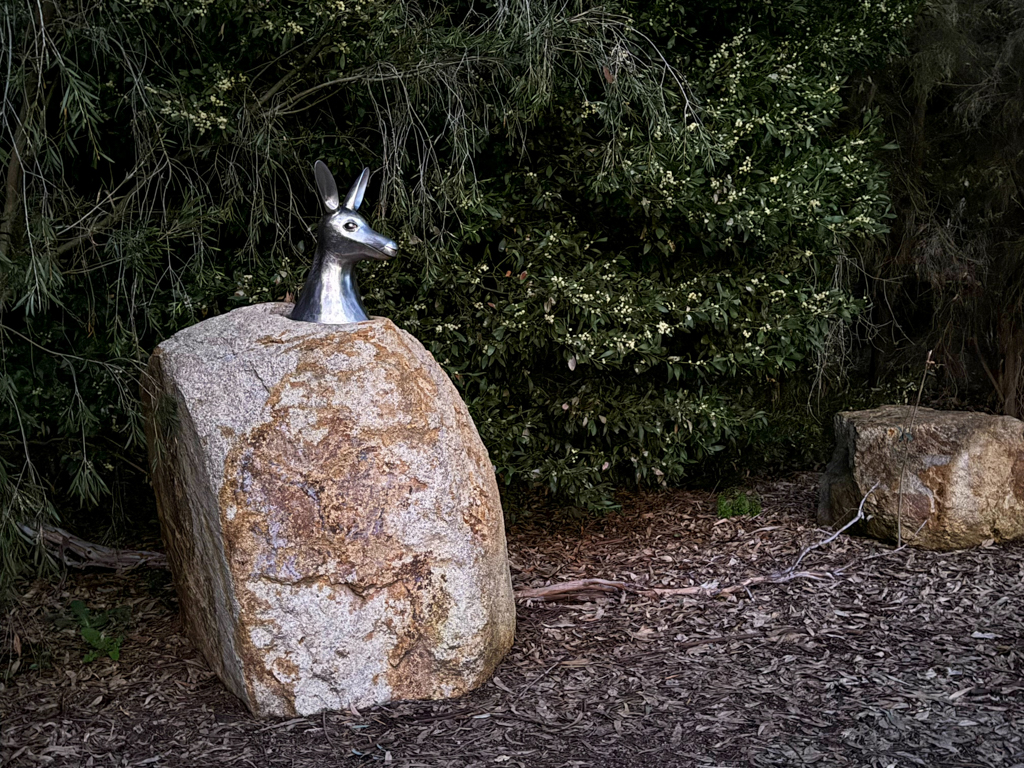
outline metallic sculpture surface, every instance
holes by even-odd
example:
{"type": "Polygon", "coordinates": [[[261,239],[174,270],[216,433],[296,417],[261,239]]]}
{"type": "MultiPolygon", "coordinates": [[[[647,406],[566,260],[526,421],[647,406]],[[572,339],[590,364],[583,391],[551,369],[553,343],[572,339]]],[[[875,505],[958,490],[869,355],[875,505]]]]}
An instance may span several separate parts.
{"type": "Polygon", "coordinates": [[[317,245],[312,266],[301,294],[290,316],[294,320],[330,324],[352,323],[369,320],[362,303],[355,273],[355,263],[368,258],[384,260],[397,254],[397,244],[372,229],[363,217],[356,213],[362,202],[370,175],[369,169],[365,168],[350,189],[345,200],[341,205],[335,179],[325,164],[318,160],[314,166],[315,178],[326,212],[318,227],[317,245]]]}

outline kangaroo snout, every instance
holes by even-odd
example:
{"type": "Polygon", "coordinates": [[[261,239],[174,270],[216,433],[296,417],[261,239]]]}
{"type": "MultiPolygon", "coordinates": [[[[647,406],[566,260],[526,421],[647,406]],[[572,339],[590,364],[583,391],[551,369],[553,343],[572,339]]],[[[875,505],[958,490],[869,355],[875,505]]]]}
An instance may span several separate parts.
{"type": "Polygon", "coordinates": [[[382,255],[382,259],[385,260],[393,257],[397,255],[398,249],[397,243],[394,241],[389,239],[385,239],[380,248],[379,251],[382,255]]]}

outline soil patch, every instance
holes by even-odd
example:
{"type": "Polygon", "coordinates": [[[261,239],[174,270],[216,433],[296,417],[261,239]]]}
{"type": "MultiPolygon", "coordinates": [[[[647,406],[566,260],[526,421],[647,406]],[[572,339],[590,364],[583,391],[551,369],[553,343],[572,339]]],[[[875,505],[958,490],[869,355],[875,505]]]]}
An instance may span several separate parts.
{"type": "Polygon", "coordinates": [[[759,486],[764,511],[758,516],[719,520],[711,494],[678,491],[630,496],[622,513],[577,526],[521,525],[509,530],[510,554],[517,591],[586,578],[625,582],[634,588],[573,592],[556,602],[520,600],[516,644],[490,683],[457,701],[400,703],[365,711],[258,722],[221,685],[182,635],[172,588],[163,572],[73,575],[63,584],[26,584],[18,604],[6,615],[0,664],[9,673],[0,687],[0,765],[309,768],[330,765],[579,767],[712,766],[1024,766],[1024,543],[947,553],[902,550],[845,535],[807,554],[799,567],[811,577],[763,581],[791,566],[804,549],[828,535],[814,526],[817,476],[804,475],[759,486]],[[75,599],[122,630],[118,659],[82,660],[91,651],[70,606],[75,599]],[[653,592],[704,586],[693,595],[653,592]],[[752,586],[722,593],[722,589],[749,579],[752,586]]]}

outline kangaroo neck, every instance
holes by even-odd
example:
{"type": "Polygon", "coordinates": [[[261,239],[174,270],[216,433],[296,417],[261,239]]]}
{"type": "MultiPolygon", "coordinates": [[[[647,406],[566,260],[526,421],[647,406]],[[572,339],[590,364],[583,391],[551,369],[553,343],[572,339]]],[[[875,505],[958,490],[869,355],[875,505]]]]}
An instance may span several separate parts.
{"type": "Polygon", "coordinates": [[[340,324],[364,321],[369,319],[362,304],[358,288],[354,262],[327,257],[318,249],[310,275],[292,315],[292,319],[329,324],[340,324]]]}
{"type": "Polygon", "coordinates": [[[332,259],[326,259],[322,268],[323,284],[320,291],[320,302],[322,309],[324,323],[346,323],[363,321],[369,319],[362,304],[358,288],[354,262],[346,262],[340,263],[332,259]]]}

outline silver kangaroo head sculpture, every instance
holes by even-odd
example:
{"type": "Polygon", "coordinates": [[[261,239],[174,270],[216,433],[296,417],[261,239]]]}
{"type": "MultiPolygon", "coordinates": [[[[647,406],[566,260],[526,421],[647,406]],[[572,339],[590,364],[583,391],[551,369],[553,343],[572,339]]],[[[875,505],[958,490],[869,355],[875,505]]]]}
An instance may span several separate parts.
{"type": "Polygon", "coordinates": [[[361,204],[370,176],[369,168],[365,168],[350,189],[342,205],[334,177],[324,162],[318,160],[314,166],[316,184],[326,211],[318,227],[316,248],[311,269],[290,318],[294,320],[330,324],[353,323],[369,319],[362,304],[355,273],[355,264],[364,259],[386,260],[397,254],[397,244],[375,231],[357,211],[361,204]]]}

